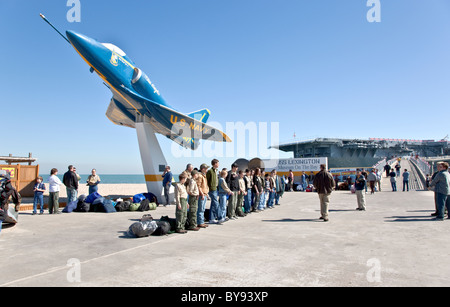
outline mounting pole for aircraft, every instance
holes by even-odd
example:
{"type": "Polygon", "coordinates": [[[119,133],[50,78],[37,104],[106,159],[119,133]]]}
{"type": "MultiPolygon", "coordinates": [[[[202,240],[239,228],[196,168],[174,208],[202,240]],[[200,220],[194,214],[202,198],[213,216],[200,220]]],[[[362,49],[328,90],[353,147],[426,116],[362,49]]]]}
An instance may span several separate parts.
{"type": "Polygon", "coordinates": [[[40,17],[46,22],[59,34],[70,44],[71,44],[69,40],[55,27],[51,24],[43,14],[40,14],[40,17]]]}
{"type": "MultiPolygon", "coordinates": [[[[166,160],[157,139],[152,125],[144,121],[144,116],[137,114],[136,118],[135,127],[137,134],[142,163],[148,192],[155,194],[160,204],[166,204],[163,195],[162,174],[167,164],[166,160]]],[[[170,193],[169,201],[173,202],[173,186],[170,193]]]]}

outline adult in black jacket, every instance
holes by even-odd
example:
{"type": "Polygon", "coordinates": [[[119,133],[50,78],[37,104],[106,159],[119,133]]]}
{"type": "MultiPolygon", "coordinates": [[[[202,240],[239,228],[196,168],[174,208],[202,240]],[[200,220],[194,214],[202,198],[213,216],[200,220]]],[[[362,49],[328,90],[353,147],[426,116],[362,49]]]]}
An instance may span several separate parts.
{"type": "Polygon", "coordinates": [[[76,173],[75,174],[73,165],[69,165],[68,170],[64,175],[63,178],[63,182],[66,187],[68,202],[69,203],[76,200],[77,198],[78,183],[78,179],[76,173]]]}

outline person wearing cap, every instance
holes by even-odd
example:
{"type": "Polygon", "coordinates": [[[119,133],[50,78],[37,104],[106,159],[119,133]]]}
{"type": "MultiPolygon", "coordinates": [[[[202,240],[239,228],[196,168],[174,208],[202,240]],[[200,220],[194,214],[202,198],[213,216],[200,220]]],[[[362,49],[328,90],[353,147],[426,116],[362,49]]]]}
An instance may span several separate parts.
{"type": "Polygon", "coordinates": [[[207,181],[206,175],[208,168],[209,168],[207,164],[203,163],[200,167],[200,172],[196,180],[199,191],[198,207],[197,214],[197,226],[201,228],[205,228],[208,227],[205,223],[204,213],[206,205],[207,196],[209,192],[209,189],[207,181]]]}
{"type": "Polygon", "coordinates": [[[187,192],[189,196],[188,198],[189,208],[187,219],[189,223],[189,228],[186,230],[190,230],[197,231],[200,229],[197,225],[197,213],[199,193],[199,189],[196,181],[199,175],[197,170],[193,170],[191,173],[191,179],[187,187],[187,192]]]}
{"type": "Polygon", "coordinates": [[[230,172],[228,174],[226,178],[226,182],[228,186],[232,193],[229,198],[228,201],[227,211],[227,215],[229,219],[237,219],[236,213],[237,205],[237,200],[240,189],[239,183],[238,166],[236,163],[233,163],[231,167],[232,168],[230,172]]]}
{"type": "Polygon", "coordinates": [[[194,169],[192,164],[187,164],[186,169],[182,174],[184,174],[185,175],[187,179],[186,180],[186,184],[185,182],[186,187],[189,185],[190,181],[192,178],[192,173],[193,169],[194,169]]]}

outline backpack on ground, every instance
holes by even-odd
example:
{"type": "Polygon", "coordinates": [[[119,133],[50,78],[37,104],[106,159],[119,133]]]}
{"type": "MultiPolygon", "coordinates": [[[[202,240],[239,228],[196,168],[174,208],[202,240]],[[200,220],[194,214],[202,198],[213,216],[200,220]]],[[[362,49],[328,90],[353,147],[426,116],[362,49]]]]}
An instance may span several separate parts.
{"type": "Polygon", "coordinates": [[[155,236],[159,236],[168,235],[170,232],[171,234],[171,228],[170,224],[166,221],[156,221],[158,228],[151,234],[155,236]]]}

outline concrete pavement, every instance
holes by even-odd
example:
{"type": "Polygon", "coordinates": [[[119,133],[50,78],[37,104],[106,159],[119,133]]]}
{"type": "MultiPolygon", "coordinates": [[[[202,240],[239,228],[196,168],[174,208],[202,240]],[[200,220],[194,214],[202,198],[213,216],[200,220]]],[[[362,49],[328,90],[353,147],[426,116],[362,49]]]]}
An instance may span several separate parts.
{"type": "Polygon", "coordinates": [[[319,201],[316,193],[296,192],[285,193],[280,206],[220,225],[212,225],[197,232],[135,239],[124,236],[129,226],[145,213],[149,213],[157,219],[164,215],[174,216],[174,206],[146,212],[90,213],[32,216],[31,212],[21,213],[19,223],[15,227],[4,229],[0,235],[0,252],[4,262],[0,276],[0,286],[239,286],[256,287],[277,286],[447,286],[450,282],[450,264],[444,260],[449,254],[448,232],[450,221],[434,222],[430,215],[434,210],[433,193],[427,191],[391,192],[389,180],[383,178],[383,191],[366,195],[367,212],[356,211],[356,196],[347,191],[334,191],[331,198],[329,222],[319,221],[320,211],[319,201]]]}

